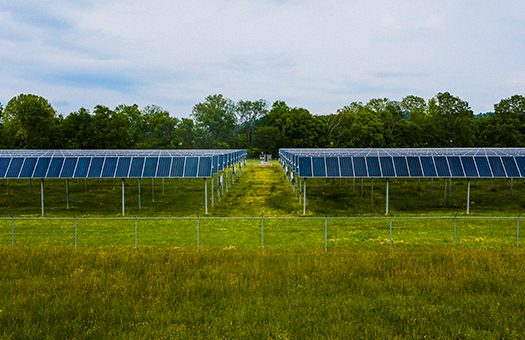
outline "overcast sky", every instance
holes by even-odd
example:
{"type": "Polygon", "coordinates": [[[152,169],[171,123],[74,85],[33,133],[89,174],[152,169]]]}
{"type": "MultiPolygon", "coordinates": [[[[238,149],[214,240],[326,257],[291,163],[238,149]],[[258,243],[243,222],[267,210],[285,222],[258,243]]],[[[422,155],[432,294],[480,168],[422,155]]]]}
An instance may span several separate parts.
{"type": "Polygon", "coordinates": [[[439,92],[447,91],[469,102],[475,112],[491,111],[495,103],[514,94],[525,94],[525,0],[434,1],[312,0],[126,0],[24,1],[0,0],[0,102],[5,106],[11,98],[21,93],[33,93],[47,98],[58,112],[65,115],[82,107],[91,109],[98,103],[112,108],[119,104],[160,105],[174,116],[188,116],[194,104],[203,101],[207,95],[219,93],[234,100],[284,100],[291,106],[305,107],[315,114],[334,113],[337,109],[354,101],[367,102],[370,98],[385,97],[397,100],[412,94],[428,99],[439,92]]]}

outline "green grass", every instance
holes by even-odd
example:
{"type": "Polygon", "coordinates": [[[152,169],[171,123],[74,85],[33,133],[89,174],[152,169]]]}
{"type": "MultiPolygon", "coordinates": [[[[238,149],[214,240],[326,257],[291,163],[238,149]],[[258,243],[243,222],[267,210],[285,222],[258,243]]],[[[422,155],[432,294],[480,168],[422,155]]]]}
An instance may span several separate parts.
{"type": "Polygon", "coordinates": [[[259,252],[241,251],[189,251],[153,249],[136,254],[132,251],[101,251],[87,250],[74,252],[57,248],[53,250],[0,251],[0,338],[165,338],[176,339],[199,338],[265,338],[288,339],[323,338],[510,338],[519,339],[525,326],[525,293],[522,288],[525,283],[525,254],[523,250],[459,250],[443,249],[431,251],[408,250],[380,251],[369,250],[341,251],[325,254],[321,252],[272,252],[262,256],[259,252]]]}
{"type": "Polygon", "coordinates": [[[27,338],[122,338],[186,339],[191,338],[269,338],[273,339],[336,338],[521,338],[525,324],[525,251],[516,245],[516,218],[525,204],[524,185],[516,180],[511,193],[507,181],[478,181],[472,183],[472,217],[465,218],[466,181],[453,181],[451,194],[444,205],[442,182],[435,180],[433,190],[429,181],[399,180],[391,181],[392,245],[390,239],[389,218],[384,216],[384,182],[375,180],[372,196],[370,180],[365,180],[362,198],[359,179],[354,190],[352,180],[309,180],[307,191],[308,217],[304,219],[298,190],[294,191],[279,167],[260,167],[253,161],[218,201],[217,194],[209,217],[204,217],[204,180],[166,180],[163,195],[161,180],[155,181],[154,203],[151,180],[142,181],[143,205],[139,210],[136,181],[126,181],[126,203],[128,219],[120,218],[120,181],[71,182],[71,209],[65,209],[64,181],[46,181],[46,215],[55,219],[41,219],[39,182],[30,187],[28,181],[10,181],[8,193],[5,180],[0,190],[0,217],[17,216],[0,220],[0,338],[12,339],[27,338]],[[347,216],[324,220],[323,216],[347,216]],[[453,217],[457,214],[455,239],[453,217]],[[159,217],[155,219],[140,219],[145,216],[159,217]],[[515,218],[493,218],[499,215],[515,218]],[[327,228],[325,253],[325,220],[327,228]]]}

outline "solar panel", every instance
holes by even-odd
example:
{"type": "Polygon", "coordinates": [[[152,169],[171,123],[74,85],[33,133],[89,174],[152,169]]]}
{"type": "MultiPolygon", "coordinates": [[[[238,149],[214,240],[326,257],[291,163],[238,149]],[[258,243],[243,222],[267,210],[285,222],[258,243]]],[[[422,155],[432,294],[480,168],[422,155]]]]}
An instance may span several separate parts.
{"type": "Polygon", "coordinates": [[[19,177],[24,178],[26,178],[31,177],[34,171],[37,162],[37,158],[29,157],[30,158],[26,158],[21,171],[19,177]]]}
{"type": "Polygon", "coordinates": [[[166,157],[160,157],[159,160],[157,172],[157,177],[170,177],[171,159],[172,158],[166,157]]]}
{"type": "Polygon", "coordinates": [[[154,157],[147,157],[146,160],[143,173],[142,176],[145,177],[155,177],[158,163],[158,158],[154,157]]]}
{"type": "Polygon", "coordinates": [[[90,164],[89,169],[87,176],[89,178],[97,178],[101,177],[101,174],[104,161],[104,158],[100,157],[93,157],[90,164]]]}
{"type": "Polygon", "coordinates": [[[325,162],[324,158],[320,157],[314,157],[313,159],[312,157],[313,167],[313,172],[315,177],[326,177],[326,173],[325,162]]]}
{"type": "Polygon", "coordinates": [[[0,177],[5,177],[5,174],[8,168],[9,164],[11,160],[10,158],[0,158],[0,177]]]}
{"type": "Polygon", "coordinates": [[[367,177],[368,175],[366,167],[365,157],[353,157],[354,171],[356,177],[367,177]]]}
{"type": "Polygon", "coordinates": [[[340,173],[339,160],[337,157],[326,157],[326,168],[327,174],[326,172],[327,177],[340,177],[340,173]]]}
{"type": "Polygon", "coordinates": [[[131,163],[131,157],[120,157],[118,160],[115,175],[115,177],[120,178],[126,178],[128,177],[131,163]]]}
{"type": "Polygon", "coordinates": [[[117,166],[118,158],[116,157],[108,157],[105,159],[104,166],[102,172],[101,177],[106,178],[112,178],[114,177],[117,166]]]}
{"type": "Polygon", "coordinates": [[[405,177],[484,178],[520,178],[525,176],[525,148],[466,148],[432,149],[280,149],[279,154],[282,163],[297,172],[299,176],[306,177],[405,177]]]}
{"type": "Polygon", "coordinates": [[[184,169],[184,176],[182,177],[197,177],[198,171],[198,166],[199,158],[197,157],[187,157],[186,159],[186,163],[184,169]]]}
{"type": "Polygon", "coordinates": [[[382,176],[378,157],[367,157],[366,160],[368,172],[369,177],[380,177],[382,176]]]}
{"type": "Polygon", "coordinates": [[[24,158],[13,158],[10,163],[9,168],[7,171],[6,177],[11,178],[17,178],[19,174],[23,164],[24,158]]]}
{"type": "MultiPolygon", "coordinates": [[[[73,177],[74,171],[78,160],[77,158],[67,157],[64,162],[60,176],[62,178],[69,178],[73,177]]],[[[23,176],[26,177],[28,176],[23,176]]]]}
{"type": "Polygon", "coordinates": [[[46,175],[51,159],[50,157],[43,157],[38,159],[35,170],[33,174],[34,177],[38,178],[42,178],[46,177],[46,175]]]}
{"type": "Polygon", "coordinates": [[[186,158],[182,157],[174,157],[172,161],[171,173],[171,177],[175,177],[179,178],[184,177],[184,170],[185,162],[186,158]]]}

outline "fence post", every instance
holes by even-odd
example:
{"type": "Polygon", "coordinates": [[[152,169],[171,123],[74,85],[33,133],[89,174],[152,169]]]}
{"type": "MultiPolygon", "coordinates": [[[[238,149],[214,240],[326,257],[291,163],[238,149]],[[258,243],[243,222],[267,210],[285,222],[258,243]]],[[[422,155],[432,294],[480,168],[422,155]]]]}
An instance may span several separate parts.
{"type": "Polygon", "coordinates": [[[198,216],[197,218],[196,231],[196,235],[197,247],[199,250],[200,246],[200,216],[198,216]]]}
{"type": "Polygon", "coordinates": [[[325,252],[327,252],[328,246],[328,223],[327,218],[325,215],[324,222],[324,230],[325,252]]]}
{"type": "Polygon", "coordinates": [[[264,218],[265,217],[261,216],[261,250],[264,255],[264,218]]]}
{"type": "Polygon", "coordinates": [[[135,244],[134,246],[135,252],[138,252],[138,218],[136,217],[135,216],[134,227],[135,244]]]}
{"type": "Polygon", "coordinates": [[[389,234],[390,238],[389,243],[390,249],[392,248],[393,244],[393,239],[392,235],[393,237],[392,222],[392,216],[390,216],[389,219],[389,234]]]}
{"type": "Polygon", "coordinates": [[[516,221],[516,247],[519,247],[520,235],[520,217],[518,217],[516,221]]]}
{"type": "Polygon", "coordinates": [[[14,250],[15,242],[15,221],[13,216],[11,219],[11,236],[12,250],[14,250]]]}
{"type": "Polygon", "coordinates": [[[75,251],[77,250],[78,244],[78,227],[77,218],[75,218],[74,221],[74,243],[75,251]]]}

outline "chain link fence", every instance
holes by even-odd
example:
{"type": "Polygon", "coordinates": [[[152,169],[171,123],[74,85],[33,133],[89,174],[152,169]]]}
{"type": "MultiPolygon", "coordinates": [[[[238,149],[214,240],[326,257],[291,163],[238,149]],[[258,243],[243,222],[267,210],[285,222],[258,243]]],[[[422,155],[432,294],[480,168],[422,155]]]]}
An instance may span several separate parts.
{"type": "Polygon", "coordinates": [[[340,248],[451,247],[505,248],[520,246],[520,227],[521,217],[503,216],[438,216],[364,217],[262,217],[151,217],[107,218],[38,218],[22,217],[0,218],[0,247],[24,248],[39,247],[94,248],[146,248],[150,247],[167,248],[221,248],[226,250],[241,249],[258,249],[262,251],[274,249],[323,249],[327,251],[340,248]]]}

